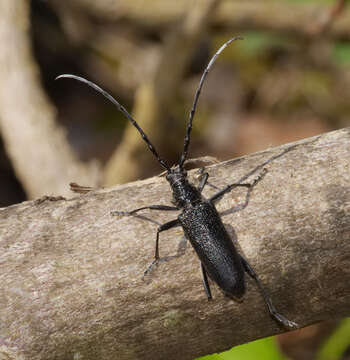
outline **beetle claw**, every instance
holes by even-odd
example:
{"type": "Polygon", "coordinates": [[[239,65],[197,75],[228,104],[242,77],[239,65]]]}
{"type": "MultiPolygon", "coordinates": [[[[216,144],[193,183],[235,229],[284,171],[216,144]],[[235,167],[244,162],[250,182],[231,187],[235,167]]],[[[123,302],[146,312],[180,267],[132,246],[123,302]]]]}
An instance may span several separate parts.
{"type": "Polygon", "coordinates": [[[110,214],[113,216],[117,216],[121,217],[125,216],[130,215],[130,213],[126,211],[122,211],[114,210],[115,211],[111,211],[110,214]]]}

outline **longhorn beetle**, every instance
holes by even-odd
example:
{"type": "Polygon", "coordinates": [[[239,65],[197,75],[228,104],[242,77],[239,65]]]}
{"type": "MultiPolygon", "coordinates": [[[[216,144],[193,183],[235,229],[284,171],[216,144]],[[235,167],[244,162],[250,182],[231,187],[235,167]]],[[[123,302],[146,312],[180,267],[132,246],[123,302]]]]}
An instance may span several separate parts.
{"type": "Polygon", "coordinates": [[[234,183],[228,185],[207,199],[202,196],[202,191],[206,184],[209,177],[209,173],[202,173],[199,185],[196,187],[188,181],[187,173],[184,168],[189,146],[193,120],[203,84],[208,73],[220,53],[231,43],[242,37],[234,37],[221,46],[211,59],[202,76],[194,97],[184,140],[184,148],[177,166],[170,167],[166,161],[160,156],[144,132],[133,118],[121,104],[105,91],[95,84],[83,78],[68,74],[60,75],[55,79],[66,78],[71,78],[84,83],[96,90],[113,103],[129,120],[138,131],[157,160],[166,171],[166,179],[169,183],[172,190],[173,199],[172,203],[176,206],[158,205],[151,205],[124,212],[116,211],[111,214],[133,215],[144,209],[171,211],[182,210],[177,218],[158,227],[156,236],[155,259],[145,273],[149,272],[153,266],[158,264],[160,260],[159,251],[159,234],[164,231],[180,225],[200,259],[204,288],[208,301],[212,298],[208,280],[208,275],[228,297],[238,300],[245,294],[245,272],[255,280],[272,317],[287,328],[297,328],[298,325],[277,312],[269,296],[263,287],[258,276],[245,258],[238,253],[231,240],[215,207],[215,203],[219,201],[222,197],[236,187],[248,187],[248,195],[251,189],[262,176],[252,183],[234,183]]]}

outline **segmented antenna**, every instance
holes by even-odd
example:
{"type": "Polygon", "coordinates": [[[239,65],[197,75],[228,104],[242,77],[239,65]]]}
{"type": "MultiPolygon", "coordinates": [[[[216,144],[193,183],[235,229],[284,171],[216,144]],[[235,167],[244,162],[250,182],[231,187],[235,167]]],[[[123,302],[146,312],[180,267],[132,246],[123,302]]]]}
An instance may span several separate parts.
{"type": "Polygon", "coordinates": [[[101,94],[114,104],[118,109],[121,112],[127,117],[132,124],[138,131],[143,139],[146,143],[149,149],[153,154],[161,165],[164,168],[168,171],[170,171],[170,168],[166,161],[161,158],[155,148],[150,141],[147,136],[138,124],[124,107],[113,97],[107,92],[94,83],[84,78],[75,75],[69,74],[64,74],[55,78],[55,80],[65,78],[70,78],[82,82],[86,84],[101,94]]]}
{"type": "Polygon", "coordinates": [[[183,170],[183,165],[185,161],[187,156],[190,139],[190,135],[191,133],[193,120],[195,113],[198,101],[201,91],[203,85],[206,77],[217,58],[224,49],[235,40],[244,40],[239,36],[230,39],[225,43],[221,46],[211,59],[201,77],[200,82],[195,94],[194,99],[191,110],[184,140],[184,147],[183,152],[180,158],[179,165],[180,170],[183,170]]]}

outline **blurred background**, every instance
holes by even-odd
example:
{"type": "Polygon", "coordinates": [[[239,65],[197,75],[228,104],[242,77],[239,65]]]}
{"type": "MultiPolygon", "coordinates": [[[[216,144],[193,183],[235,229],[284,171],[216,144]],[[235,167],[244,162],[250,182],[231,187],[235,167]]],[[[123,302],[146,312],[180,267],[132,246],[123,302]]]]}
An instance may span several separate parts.
{"type": "MultiPolygon", "coordinates": [[[[350,122],[350,10],[345,0],[255,0],[245,1],[223,0],[138,0],[100,1],[80,0],[63,1],[57,0],[1,0],[0,5],[0,38],[2,46],[0,54],[0,207],[6,206],[45,195],[70,196],[69,182],[92,187],[109,186],[159,174],[162,170],[136,131],[113,105],[85,85],[68,79],[54,81],[55,77],[64,73],[71,73],[88,78],[107,90],[131,112],[162,156],[172,164],[176,163],[182,150],[185,128],[195,91],[202,73],[210,58],[223,43],[233,36],[242,35],[244,40],[234,42],[221,54],[207,78],[199,101],[190,148],[190,158],[209,155],[224,160],[347,126],[350,122]]],[[[262,359],[265,350],[269,359],[350,359],[350,329],[348,320],[336,320],[249,345],[251,350],[234,349],[232,354],[215,355],[221,359],[262,359]]]]}

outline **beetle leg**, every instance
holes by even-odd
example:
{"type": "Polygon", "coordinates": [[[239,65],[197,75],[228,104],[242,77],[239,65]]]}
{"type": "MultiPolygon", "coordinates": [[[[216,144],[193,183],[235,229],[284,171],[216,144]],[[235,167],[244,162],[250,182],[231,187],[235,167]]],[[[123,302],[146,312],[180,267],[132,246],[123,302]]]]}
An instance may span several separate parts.
{"type": "Polygon", "coordinates": [[[209,174],[206,172],[204,172],[204,168],[201,168],[201,175],[200,173],[199,178],[200,182],[197,189],[201,193],[203,189],[207,183],[208,177],[209,179],[209,174]]]}
{"type": "Polygon", "coordinates": [[[244,187],[248,188],[248,193],[243,207],[245,207],[248,201],[249,201],[250,193],[255,185],[264,177],[267,171],[268,170],[264,169],[263,170],[259,176],[251,183],[236,183],[230,184],[225,187],[221,190],[214,194],[209,200],[210,202],[215,203],[220,200],[227,193],[228,193],[237,187],[244,187]]]}
{"type": "Polygon", "coordinates": [[[253,185],[249,186],[246,194],[245,201],[243,203],[239,204],[238,204],[231,209],[230,208],[230,212],[231,214],[242,210],[248,205],[250,199],[251,193],[255,184],[251,184],[253,185]]]}
{"type": "Polygon", "coordinates": [[[252,279],[256,282],[265,302],[272,317],[278,321],[281,324],[287,328],[294,329],[298,328],[299,326],[298,324],[294,322],[289,320],[279,313],[277,311],[273,304],[271,299],[270,297],[263,287],[261,282],[258,276],[254,270],[243,256],[240,255],[243,266],[245,270],[252,279]]]}
{"type": "Polygon", "coordinates": [[[131,215],[133,215],[142,210],[148,209],[153,210],[173,211],[179,210],[178,209],[178,208],[173,206],[161,205],[149,205],[151,206],[147,206],[135,209],[131,211],[121,211],[115,210],[117,211],[112,211],[111,214],[112,216],[131,215]]]}
{"type": "Polygon", "coordinates": [[[151,272],[153,267],[158,265],[159,261],[160,263],[159,250],[159,233],[161,232],[177,226],[180,224],[178,219],[176,219],[165,223],[158,227],[156,237],[155,256],[154,260],[153,261],[145,271],[143,277],[144,278],[147,274],[151,272]]]}
{"type": "Polygon", "coordinates": [[[250,188],[251,186],[251,184],[239,184],[236,183],[228,185],[225,188],[219,191],[212,196],[209,200],[210,202],[215,203],[221,199],[225,194],[233,190],[234,188],[239,187],[243,187],[250,188]]]}
{"type": "Polygon", "coordinates": [[[209,283],[206,271],[202,263],[201,264],[201,268],[203,279],[203,284],[206,295],[208,299],[208,301],[212,300],[212,297],[209,283]]]}
{"type": "Polygon", "coordinates": [[[207,185],[215,189],[219,190],[220,189],[216,186],[212,184],[207,181],[209,177],[209,174],[206,172],[204,167],[203,167],[198,170],[199,176],[199,178],[198,176],[200,182],[197,189],[201,193],[204,187],[207,185]]]}

